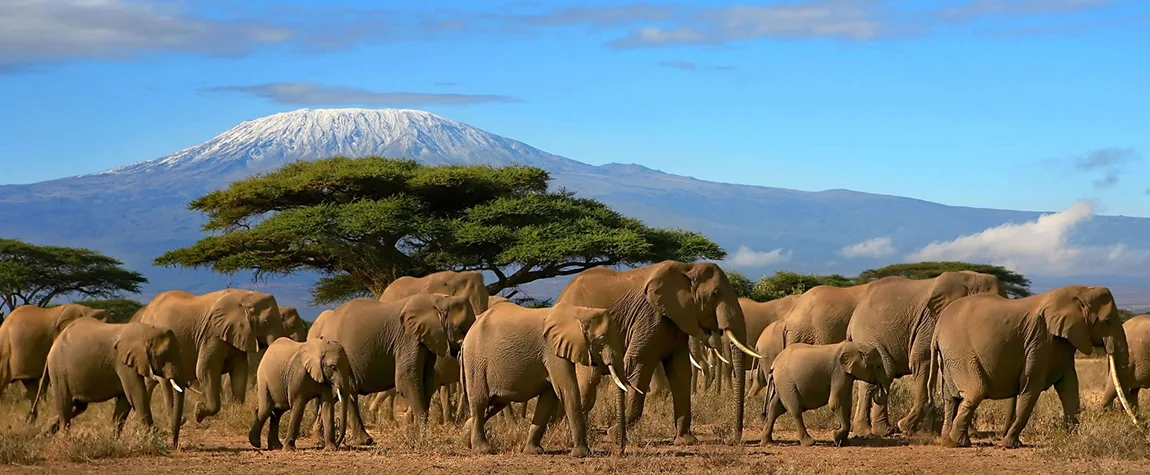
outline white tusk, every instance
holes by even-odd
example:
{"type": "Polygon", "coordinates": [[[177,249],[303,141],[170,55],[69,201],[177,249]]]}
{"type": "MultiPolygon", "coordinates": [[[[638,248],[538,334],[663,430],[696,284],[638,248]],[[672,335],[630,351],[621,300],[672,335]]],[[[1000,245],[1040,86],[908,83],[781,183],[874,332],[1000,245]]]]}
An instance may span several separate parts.
{"type": "Polygon", "coordinates": [[[628,386],[629,387],[636,392],[641,395],[645,394],[646,393],[628,382],[627,384],[628,386]]]}
{"type": "Polygon", "coordinates": [[[712,348],[711,350],[717,358],[726,364],[731,364],[731,362],[723,357],[720,352],[716,349],[712,348]]]}
{"type": "Polygon", "coordinates": [[[1123,407],[1132,420],[1135,425],[1139,425],[1138,419],[1131,409],[1129,404],[1125,395],[1125,389],[1121,385],[1117,373],[1115,360],[1113,354],[1108,355],[1110,375],[1118,397],[1123,407]]]}
{"type": "Polygon", "coordinates": [[[172,379],[168,380],[174,390],[180,393],[183,393],[183,389],[172,379]]]}
{"type": "Polygon", "coordinates": [[[694,356],[689,354],[690,361],[692,365],[696,368],[700,370],[704,369],[703,368],[693,357],[694,356]]]}
{"type": "Polygon", "coordinates": [[[745,353],[753,357],[758,358],[764,358],[765,357],[748,348],[744,345],[738,340],[730,329],[724,330],[725,336],[739,349],[745,353]]]}
{"type": "Polygon", "coordinates": [[[613,365],[608,365],[609,372],[613,380],[617,386],[625,392],[629,391],[623,384],[617,374],[613,365]]]}
{"type": "Polygon", "coordinates": [[[341,391],[337,388],[335,388],[335,393],[337,401],[338,402],[342,402],[341,391]]]}

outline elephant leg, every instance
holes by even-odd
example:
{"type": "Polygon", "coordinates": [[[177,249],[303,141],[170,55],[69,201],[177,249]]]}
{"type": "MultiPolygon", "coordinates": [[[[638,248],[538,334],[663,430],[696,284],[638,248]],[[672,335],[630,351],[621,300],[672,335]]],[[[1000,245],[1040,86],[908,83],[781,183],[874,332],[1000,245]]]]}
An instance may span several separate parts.
{"type": "Polygon", "coordinates": [[[913,365],[911,379],[912,407],[906,416],[897,422],[897,427],[903,432],[909,434],[917,430],[922,422],[927,413],[929,398],[928,378],[929,372],[929,360],[924,366],[918,361],[913,365]]]}
{"type": "Polygon", "coordinates": [[[1132,388],[1130,391],[1130,396],[1127,401],[1130,403],[1132,411],[1137,413],[1138,409],[1138,399],[1140,388],[1132,388]]]}
{"type": "MultiPolygon", "coordinates": [[[[686,351],[676,351],[663,363],[668,379],[672,397],[676,434],[674,440],[674,445],[693,445],[699,441],[691,432],[690,364],[689,355],[686,351]]],[[[635,412],[633,416],[629,415],[628,420],[637,421],[641,415],[643,404],[643,396],[632,390],[629,394],[635,412]]],[[[653,368],[649,366],[640,366],[638,388],[646,389],[653,368]]]]}
{"type": "Polygon", "coordinates": [[[783,398],[783,404],[789,414],[791,414],[799,434],[799,441],[801,446],[807,447],[814,444],[814,439],[809,433],[805,425],[803,417],[803,412],[801,404],[798,400],[798,394],[783,398]]]}
{"type": "Polygon", "coordinates": [[[331,421],[328,416],[324,402],[318,397],[305,399],[299,396],[297,399],[291,402],[290,416],[287,434],[287,438],[284,445],[284,449],[290,451],[296,450],[296,443],[305,408],[310,399],[316,400],[319,406],[318,409],[323,421],[324,435],[325,441],[334,436],[330,426],[331,421]]]}
{"type": "Polygon", "coordinates": [[[285,411],[281,409],[273,409],[271,410],[268,433],[268,450],[279,450],[285,448],[279,437],[280,427],[280,420],[285,411]]]}
{"type": "Polygon", "coordinates": [[[544,453],[541,443],[543,437],[546,431],[548,423],[553,415],[553,411],[558,407],[559,400],[556,394],[552,388],[548,387],[544,392],[539,395],[528,436],[523,452],[529,454],[540,454],[544,453]]]}
{"type": "MultiPolygon", "coordinates": [[[[249,432],[249,443],[256,448],[260,448],[260,437],[264,424],[272,415],[273,401],[268,391],[257,389],[257,407],[255,411],[255,417],[249,432]]],[[[269,435],[269,445],[270,443],[270,433],[269,435]]]]}
{"type": "Polygon", "coordinates": [[[197,403],[195,409],[196,423],[202,423],[206,417],[218,414],[221,408],[221,379],[222,361],[208,354],[201,354],[197,367],[197,379],[203,387],[203,397],[197,403]]]}
{"type": "MultiPolygon", "coordinates": [[[[1101,400],[1100,408],[1109,409],[1113,407],[1113,403],[1117,396],[1117,392],[1110,378],[1106,378],[1105,388],[1101,400]]],[[[1134,402],[1128,397],[1128,401],[1132,403],[1134,402]]]]}
{"type": "Polygon", "coordinates": [[[120,434],[131,410],[131,406],[126,396],[119,396],[115,398],[115,404],[112,416],[112,419],[116,434],[120,434]]]}
{"type": "MultiPolygon", "coordinates": [[[[348,440],[349,445],[373,445],[374,441],[366,431],[360,412],[359,395],[354,395],[344,400],[346,404],[350,403],[348,406],[348,424],[346,424],[349,428],[351,435],[348,440]]],[[[320,419],[317,407],[317,427],[320,419]]]]}
{"type": "Polygon", "coordinates": [[[1079,385],[1076,371],[1071,370],[1053,385],[1060,401],[1063,409],[1063,428],[1069,432],[1073,432],[1077,429],[1079,422],[1080,399],[1079,396],[1079,385]]]}
{"type": "MultiPolygon", "coordinates": [[[[577,377],[574,365],[566,361],[548,361],[547,367],[552,385],[552,389],[565,411],[570,431],[572,443],[571,455],[575,457],[584,457],[590,454],[587,441],[585,413],[580,410],[581,401],[577,377]]],[[[545,404],[541,396],[539,401],[536,414],[542,417],[538,410],[539,404],[545,404]]]]}
{"type": "Polygon", "coordinates": [[[1004,438],[1000,440],[999,445],[1006,448],[1018,448],[1022,445],[1019,439],[1019,435],[1026,425],[1029,419],[1040,394],[1039,390],[1025,393],[1024,393],[1017,398],[1016,413],[1016,418],[1004,438]]]}
{"type": "Polygon", "coordinates": [[[950,428],[950,432],[943,440],[943,445],[950,447],[965,447],[970,445],[969,428],[974,414],[984,397],[982,394],[971,394],[973,395],[964,396],[959,404],[950,428]]]}
{"type": "Polygon", "coordinates": [[[35,403],[38,394],[40,377],[33,379],[24,379],[20,380],[25,389],[25,395],[30,405],[35,403]]]}
{"type": "Polygon", "coordinates": [[[865,387],[861,387],[867,383],[858,380],[855,384],[859,386],[855,392],[856,395],[854,403],[854,416],[852,424],[853,430],[856,435],[864,437],[872,435],[873,432],[871,422],[871,405],[873,401],[869,398],[865,387]]]}
{"type": "Polygon", "coordinates": [[[1016,417],[1017,396],[1007,400],[1006,412],[1004,425],[999,434],[1000,438],[1005,438],[1014,422],[1016,417]]]}
{"type": "Polygon", "coordinates": [[[768,394],[769,398],[764,403],[764,413],[766,414],[765,423],[760,441],[760,446],[765,446],[773,443],[773,428],[778,417],[787,411],[786,410],[776,391],[774,394],[768,394]]]}
{"type": "Polygon", "coordinates": [[[957,412],[958,406],[962,399],[960,399],[944,395],[943,398],[943,416],[942,425],[940,433],[940,436],[943,440],[949,438],[952,424],[957,412]]]}
{"type": "Polygon", "coordinates": [[[233,401],[239,404],[244,404],[246,397],[249,368],[248,354],[244,353],[232,358],[231,367],[229,372],[230,382],[230,390],[233,401]]]}
{"type": "MultiPolygon", "coordinates": [[[[329,451],[337,449],[336,441],[335,418],[335,401],[333,397],[329,395],[323,395],[319,399],[325,433],[324,449],[329,451]]],[[[299,424],[294,425],[295,431],[291,430],[293,426],[289,426],[289,435],[294,435],[298,432],[299,424]]]]}
{"type": "Polygon", "coordinates": [[[495,453],[488,440],[485,429],[486,422],[489,418],[488,409],[491,402],[490,398],[487,394],[469,390],[469,405],[471,414],[470,425],[470,433],[469,444],[473,453],[482,454],[491,454],[495,453]]]}
{"type": "MultiPolygon", "coordinates": [[[[597,368],[589,367],[580,365],[576,368],[576,372],[579,384],[579,393],[582,400],[581,403],[583,413],[590,413],[595,404],[597,395],[597,389],[601,378],[601,374],[597,368]]],[[[557,418],[555,421],[560,417],[565,415],[563,411],[557,411],[557,418]]]]}

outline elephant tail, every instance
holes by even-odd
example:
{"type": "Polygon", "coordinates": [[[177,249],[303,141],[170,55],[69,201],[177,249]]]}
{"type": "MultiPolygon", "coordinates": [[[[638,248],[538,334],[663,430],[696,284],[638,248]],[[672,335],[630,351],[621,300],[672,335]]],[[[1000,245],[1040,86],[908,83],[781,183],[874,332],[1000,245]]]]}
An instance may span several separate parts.
{"type": "Polygon", "coordinates": [[[467,415],[465,411],[469,406],[469,399],[467,393],[466,372],[465,368],[463,347],[461,342],[460,350],[458,356],[459,375],[460,395],[460,406],[457,411],[457,418],[465,421],[464,416],[467,415]]]}
{"type": "Polygon", "coordinates": [[[773,373],[773,368],[767,370],[765,398],[763,408],[760,416],[760,420],[765,420],[768,415],[768,411],[775,394],[776,388],[773,373]]]}
{"type": "Polygon", "coordinates": [[[30,424],[36,420],[38,404],[42,398],[46,397],[46,390],[49,383],[49,366],[46,362],[39,383],[36,396],[32,403],[30,411],[27,418],[27,422],[30,424]]]}
{"type": "Polygon", "coordinates": [[[0,335],[0,394],[2,394],[4,389],[11,380],[10,365],[11,350],[9,340],[5,335],[0,335]]]}

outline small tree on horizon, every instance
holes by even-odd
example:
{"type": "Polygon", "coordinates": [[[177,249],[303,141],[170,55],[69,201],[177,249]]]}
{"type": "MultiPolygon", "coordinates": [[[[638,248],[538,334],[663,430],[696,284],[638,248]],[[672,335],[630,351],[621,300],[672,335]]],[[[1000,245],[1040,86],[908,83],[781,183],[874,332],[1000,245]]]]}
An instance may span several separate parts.
{"type": "Polygon", "coordinates": [[[548,191],[549,174],[540,168],[525,166],[429,166],[405,159],[337,157],[313,161],[297,161],[271,172],[244,179],[192,201],[188,208],[208,215],[203,230],[215,233],[186,248],[171,250],[154,260],[161,266],[207,267],[227,275],[242,270],[255,271],[256,277],[315,271],[323,276],[311,289],[313,304],[335,303],[363,295],[380,295],[389,283],[404,275],[419,276],[442,270],[485,270],[496,277],[487,287],[491,294],[540,279],[573,274],[598,266],[634,266],[665,260],[724,259],[726,251],[702,234],[685,230],[648,227],[638,220],[621,215],[599,201],[577,197],[567,190],[548,191]]]}
{"type": "Polygon", "coordinates": [[[10,312],[20,305],[50,306],[55,299],[70,296],[80,296],[91,299],[105,299],[117,297],[124,293],[134,294],[140,292],[140,287],[148,281],[142,274],[123,268],[121,261],[88,249],[57,246],[40,246],[15,239],[0,239],[0,310],[6,309],[10,312]]]}

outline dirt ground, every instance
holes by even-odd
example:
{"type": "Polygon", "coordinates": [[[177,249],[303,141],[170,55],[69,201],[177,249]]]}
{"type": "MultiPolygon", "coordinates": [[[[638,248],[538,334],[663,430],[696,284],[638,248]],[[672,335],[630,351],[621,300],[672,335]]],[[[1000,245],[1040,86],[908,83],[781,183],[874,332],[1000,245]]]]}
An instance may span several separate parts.
{"type": "Polygon", "coordinates": [[[311,441],[301,442],[301,449],[292,453],[254,449],[237,437],[225,437],[215,433],[190,431],[182,449],[171,456],[97,460],[90,463],[51,463],[30,467],[0,466],[0,473],[86,474],[91,473],[147,473],[158,474],[243,473],[290,474],[315,473],[368,474],[391,473],[496,473],[519,474],[558,473],[684,473],[789,474],[793,473],[876,474],[968,473],[1117,474],[1150,473],[1150,467],[1145,462],[1089,459],[1079,460],[1056,460],[1042,453],[1040,445],[1008,450],[993,446],[990,439],[976,440],[975,448],[949,449],[936,445],[910,445],[909,439],[897,437],[875,440],[853,440],[854,446],[829,447],[830,431],[811,431],[819,442],[814,447],[800,447],[793,442],[794,432],[778,431],[779,445],[760,449],[747,433],[745,447],[720,445],[716,439],[703,437],[699,446],[673,447],[666,441],[652,441],[641,447],[630,447],[623,459],[611,454],[608,444],[599,444],[593,457],[575,460],[557,447],[549,447],[548,455],[534,456],[508,452],[490,456],[409,454],[387,454],[366,446],[331,453],[311,448],[311,441]]]}

